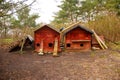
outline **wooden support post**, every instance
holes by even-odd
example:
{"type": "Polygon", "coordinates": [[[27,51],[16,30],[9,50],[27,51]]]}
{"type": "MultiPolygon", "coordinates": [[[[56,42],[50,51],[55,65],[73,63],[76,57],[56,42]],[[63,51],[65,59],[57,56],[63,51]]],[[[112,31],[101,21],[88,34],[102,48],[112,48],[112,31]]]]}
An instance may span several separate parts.
{"type": "Polygon", "coordinates": [[[39,55],[43,55],[43,41],[42,39],[39,51],[38,55],[39,53],[39,55]]]}
{"type": "Polygon", "coordinates": [[[53,56],[58,56],[58,39],[56,37],[54,47],[53,56]]]}
{"type": "Polygon", "coordinates": [[[108,48],[99,36],[97,36],[99,40],[105,48],[105,49],[109,49],[108,48]]]}
{"type": "Polygon", "coordinates": [[[22,54],[23,53],[23,49],[24,45],[26,39],[25,38],[22,40],[20,52],[22,54]]]}
{"type": "Polygon", "coordinates": [[[64,37],[63,43],[64,41],[64,47],[66,50],[66,36],[64,35],[63,39],[64,37]]]}
{"type": "Polygon", "coordinates": [[[101,43],[105,49],[109,49],[108,48],[102,40],[95,32],[93,29],[93,31],[94,33],[97,38],[101,43]]]}
{"type": "Polygon", "coordinates": [[[94,34],[97,41],[103,50],[104,49],[105,49],[101,42],[99,40],[97,35],[94,30],[92,30],[94,34]]]}
{"type": "Polygon", "coordinates": [[[20,54],[21,53],[23,53],[23,48],[25,43],[26,37],[26,32],[28,29],[26,27],[23,33],[23,39],[21,40],[23,40],[21,44],[20,54]]]}

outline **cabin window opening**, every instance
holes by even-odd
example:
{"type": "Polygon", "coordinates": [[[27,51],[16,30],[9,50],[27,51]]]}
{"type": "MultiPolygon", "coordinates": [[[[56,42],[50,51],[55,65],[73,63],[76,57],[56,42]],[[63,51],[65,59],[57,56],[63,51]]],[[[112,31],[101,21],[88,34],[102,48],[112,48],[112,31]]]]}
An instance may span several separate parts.
{"type": "Polygon", "coordinates": [[[71,47],[71,44],[69,43],[68,42],[66,46],[68,47],[71,47]]]}
{"type": "Polygon", "coordinates": [[[49,43],[48,45],[49,47],[53,47],[53,43],[49,43]]]}
{"type": "Polygon", "coordinates": [[[32,43],[33,42],[29,42],[30,46],[32,43]]]}
{"type": "Polygon", "coordinates": [[[38,48],[40,45],[39,43],[36,44],[38,48]]]}
{"type": "Polygon", "coordinates": [[[83,47],[85,45],[82,43],[81,42],[80,47],[83,47]]]}

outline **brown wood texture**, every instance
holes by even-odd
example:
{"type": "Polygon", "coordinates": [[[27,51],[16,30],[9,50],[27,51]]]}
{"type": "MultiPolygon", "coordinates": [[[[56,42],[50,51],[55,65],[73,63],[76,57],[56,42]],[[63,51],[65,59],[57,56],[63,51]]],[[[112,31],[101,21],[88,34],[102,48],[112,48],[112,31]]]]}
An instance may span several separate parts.
{"type": "Polygon", "coordinates": [[[77,27],[73,29],[66,33],[65,38],[65,46],[66,44],[65,48],[68,49],[72,49],[85,50],[90,50],[91,48],[91,41],[92,37],[91,39],[91,33],[89,33],[89,32],[84,30],[79,27],[77,27]],[[67,47],[67,44],[70,44],[70,47],[67,47]]]}
{"type": "Polygon", "coordinates": [[[35,32],[35,50],[39,50],[41,45],[40,44],[43,39],[43,52],[53,52],[54,48],[55,38],[59,39],[58,40],[58,51],[61,51],[60,46],[60,33],[59,33],[56,31],[52,29],[48,26],[45,26],[41,28],[36,31],[35,32]],[[40,45],[37,45],[38,44],[40,45]]]}

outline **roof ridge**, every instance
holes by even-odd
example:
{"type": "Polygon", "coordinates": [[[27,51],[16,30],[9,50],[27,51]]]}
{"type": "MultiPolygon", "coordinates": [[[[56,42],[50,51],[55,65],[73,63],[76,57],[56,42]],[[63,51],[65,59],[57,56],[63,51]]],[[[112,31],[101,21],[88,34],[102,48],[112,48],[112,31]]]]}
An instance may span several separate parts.
{"type": "Polygon", "coordinates": [[[78,23],[82,23],[81,22],[77,22],[69,26],[62,31],[64,33],[66,33],[71,30],[77,27],[79,27],[91,33],[93,33],[91,30],[86,27],[83,26],[78,23]]]}
{"type": "Polygon", "coordinates": [[[43,25],[39,28],[36,30],[34,31],[36,31],[45,26],[46,26],[58,32],[59,33],[60,33],[59,28],[58,30],[55,26],[54,28],[51,24],[45,24],[43,25]]]}

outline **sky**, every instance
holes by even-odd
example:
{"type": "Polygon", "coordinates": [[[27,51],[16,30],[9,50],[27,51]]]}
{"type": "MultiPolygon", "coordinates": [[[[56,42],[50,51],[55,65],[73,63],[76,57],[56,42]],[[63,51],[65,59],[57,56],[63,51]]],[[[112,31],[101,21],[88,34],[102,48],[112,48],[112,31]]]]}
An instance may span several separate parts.
{"type": "MultiPolygon", "coordinates": [[[[40,22],[44,23],[49,24],[51,20],[52,21],[54,19],[53,15],[54,17],[54,13],[58,12],[60,9],[61,8],[56,7],[61,4],[61,0],[36,0],[36,1],[33,5],[32,3],[31,10],[32,15],[34,13],[38,13],[40,17],[35,21],[38,23],[42,23],[40,22]]],[[[32,0],[29,0],[29,2],[27,2],[28,4],[32,2],[32,0]]]]}

